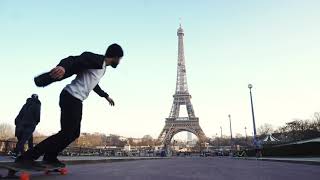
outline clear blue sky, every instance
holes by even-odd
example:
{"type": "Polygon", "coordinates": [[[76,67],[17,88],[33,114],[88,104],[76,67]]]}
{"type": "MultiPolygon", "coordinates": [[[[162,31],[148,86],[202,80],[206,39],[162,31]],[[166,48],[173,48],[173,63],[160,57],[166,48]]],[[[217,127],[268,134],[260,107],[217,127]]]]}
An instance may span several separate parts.
{"type": "Polygon", "coordinates": [[[85,51],[90,51],[103,54],[108,45],[115,42],[123,46],[125,53],[122,63],[115,69],[108,68],[105,77],[99,82],[115,101],[116,107],[110,107],[106,101],[93,93],[84,103],[84,112],[82,124],[82,132],[98,132],[119,134],[125,136],[141,137],[146,134],[157,137],[164,125],[165,118],[169,115],[175,88],[177,52],[177,40],[176,31],[179,25],[179,18],[182,17],[182,25],[185,31],[185,52],[189,89],[196,115],[200,118],[200,124],[208,137],[219,133],[219,127],[223,125],[223,134],[229,135],[227,114],[232,114],[234,133],[244,134],[244,126],[248,127],[251,134],[252,128],[248,90],[247,84],[252,82],[254,95],[257,124],[270,123],[277,127],[295,118],[310,118],[314,112],[320,111],[320,85],[319,81],[320,33],[320,1],[271,0],[267,1],[244,0],[224,1],[137,1],[32,1],[0,0],[0,66],[1,102],[0,121],[12,124],[25,99],[33,93],[38,93],[42,102],[41,122],[38,128],[40,132],[49,134],[58,131],[60,115],[58,101],[60,91],[71,79],[51,85],[45,88],[36,88],[33,83],[33,77],[54,67],[61,59],[70,55],[77,55],[85,51]]]}

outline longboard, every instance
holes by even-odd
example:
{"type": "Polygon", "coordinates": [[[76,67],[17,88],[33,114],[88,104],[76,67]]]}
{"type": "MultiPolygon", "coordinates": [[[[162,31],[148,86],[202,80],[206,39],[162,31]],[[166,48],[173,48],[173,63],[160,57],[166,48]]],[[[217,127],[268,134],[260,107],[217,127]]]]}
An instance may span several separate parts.
{"type": "Polygon", "coordinates": [[[17,179],[19,178],[21,180],[30,180],[30,172],[37,172],[41,171],[48,175],[52,172],[56,172],[61,174],[62,175],[66,175],[67,173],[68,172],[66,167],[58,167],[46,166],[43,168],[23,168],[16,165],[17,164],[13,162],[10,162],[6,163],[1,163],[0,165],[0,169],[6,169],[8,170],[8,174],[5,176],[1,176],[0,174],[0,179],[17,179]],[[15,174],[19,172],[20,172],[18,177],[17,175],[15,174]]]}

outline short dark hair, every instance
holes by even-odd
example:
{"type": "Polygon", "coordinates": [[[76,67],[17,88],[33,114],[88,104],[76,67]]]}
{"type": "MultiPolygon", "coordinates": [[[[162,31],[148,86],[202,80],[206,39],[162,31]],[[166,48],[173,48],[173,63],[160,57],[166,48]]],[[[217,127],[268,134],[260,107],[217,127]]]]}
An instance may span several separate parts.
{"type": "Polygon", "coordinates": [[[106,51],[105,56],[106,57],[110,58],[117,57],[123,57],[123,51],[120,45],[116,44],[113,44],[109,46],[106,51]]]}
{"type": "Polygon", "coordinates": [[[38,95],[36,94],[32,94],[31,98],[36,99],[38,99],[38,95]]]}

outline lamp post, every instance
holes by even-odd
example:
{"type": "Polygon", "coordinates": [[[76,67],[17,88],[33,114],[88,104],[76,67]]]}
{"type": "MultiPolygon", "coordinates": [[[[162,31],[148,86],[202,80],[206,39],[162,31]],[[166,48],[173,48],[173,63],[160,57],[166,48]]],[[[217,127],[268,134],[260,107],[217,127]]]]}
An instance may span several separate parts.
{"type": "Polygon", "coordinates": [[[232,141],[233,138],[232,133],[232,126],[231,119],[231,115],[230,114],[228,115],[229,119],[230,127],[231,141],[232,141]]]}
{"type": "Polygon", "coordinates": [[[218,148],[220,145],[220,141],[218,137],[218,133],[216,133],[217,144],[218,148]]]}
{"type": "Polygon", "coordinates": [[[251,90],[253,86],[251,85],[253,84],[249,84],[248,87],[250,91],[250,96],[251,108],[252,114],[253,124],[254,138],[255,140],[256,138],[256,134],[257,136],[256,131],[255,118],[254,114],[254,110],[252,96],[252,91],[251,90]]]}
{"type": "Polygon", "coordinates": [[[247,127],[243,128],[245,129],[245,133],[246,143],[247,141],[247,127]]]}

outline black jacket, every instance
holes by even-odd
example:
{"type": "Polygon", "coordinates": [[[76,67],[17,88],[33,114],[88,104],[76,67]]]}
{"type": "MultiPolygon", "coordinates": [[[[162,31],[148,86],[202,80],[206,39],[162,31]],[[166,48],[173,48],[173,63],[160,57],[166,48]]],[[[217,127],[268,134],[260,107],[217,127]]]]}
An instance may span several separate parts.
{"type": "Polygon", "coordinates": [[[27,125],[31,125],[36,126],[40,121],[41,102],[37,99],[33,98],[28,98],[26,103],[23,106],[15,120],[15,124],[17,127],[21,127],[27,125]]]}
{"type": "MultiPolygon", "coordinates": [[[[104,56],[102,55],[97,54],[89,52],[85,52],[78,56],[70,56],[66,58],[61,60],[59,64],[56,66],[63,66],[65,70],[65,74],[62,79],[57,80],[60,81],[69,77],[75,74],[77,74],[85,70],[90,69],[101,69],[103,68],[104,56]]],[[[104,91],[100,88],[99,84],[93,89],[99,96],[104,97],[108,97],[109,95],[104,91]]]]}

